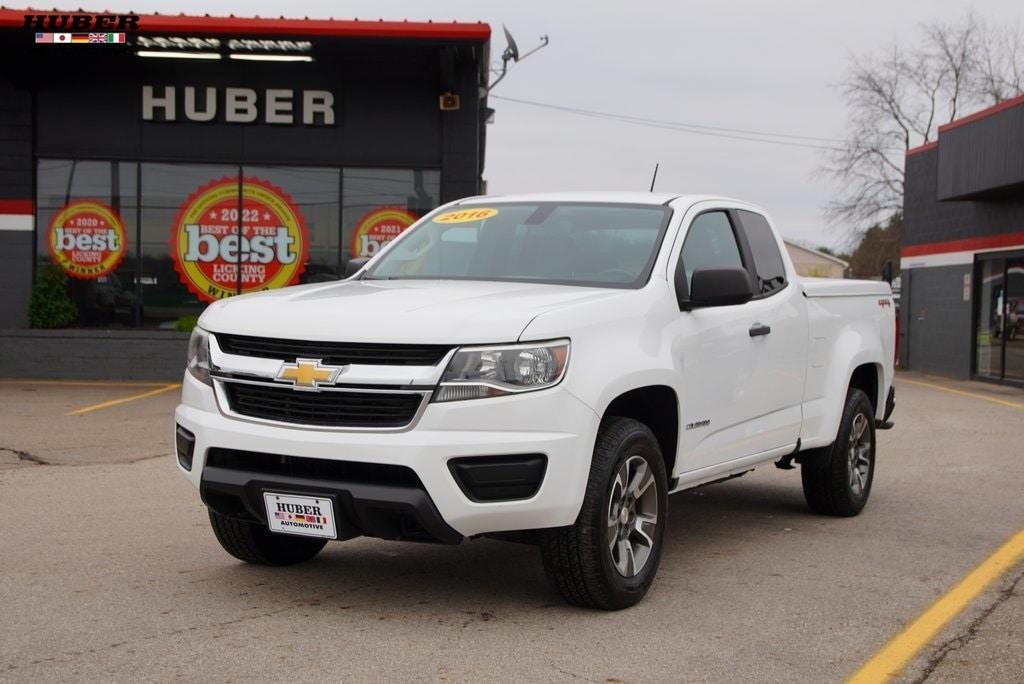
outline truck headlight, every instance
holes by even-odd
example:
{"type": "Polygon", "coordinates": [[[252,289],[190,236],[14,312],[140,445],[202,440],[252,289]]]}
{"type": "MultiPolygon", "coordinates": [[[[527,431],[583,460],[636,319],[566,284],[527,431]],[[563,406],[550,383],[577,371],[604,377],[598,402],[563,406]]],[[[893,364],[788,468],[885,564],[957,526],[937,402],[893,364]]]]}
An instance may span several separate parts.
{"type": "Polygon", "coordinates": [[[433,401],[439,402],[481,398],[505,395],[549,388],[561,381],[567,367],[570,345],[569,340],[562,339],[549,342],[503,346],[465,347],[459,349],[446,368],[433,401]]]}
{"type": "Polygon", "coordinates": [[[209,333],[198,327],[194,327],[188,344],[187,359],[187,369],[190,374],[202,383],[212,387],[212,381],[210,375],[211,364],[210,356],[209,333]]]}

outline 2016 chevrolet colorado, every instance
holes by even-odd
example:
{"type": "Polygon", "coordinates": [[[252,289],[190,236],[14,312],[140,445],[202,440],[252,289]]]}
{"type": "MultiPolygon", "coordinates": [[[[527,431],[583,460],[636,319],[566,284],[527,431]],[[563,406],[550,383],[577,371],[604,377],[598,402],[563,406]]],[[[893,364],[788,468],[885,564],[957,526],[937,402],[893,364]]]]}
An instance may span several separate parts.
{"type": "Polygon", "coordinates": [[[893,404],[894,313],[890,287],[883,282],[800,278],[765,213],[750,204],[722,198],[665,194],[565,194],[470,198],[441,207],[424,217],[345,281],[304,285],[219,301],[205,310],[191,340],[174,437],[180,470],[199,490],[220,544],[243,561],[276,565],[310,560],[328,540],[370,536],[455,543],[483,535],[535,541],[552,584],[570,603],[607,609],[625,608],[643,598],[657,571],[667,525],[668,494],[748,472],[759,464],[800,465],[806,501],[815,512],[845,517],[859,514],[871,491],[876,452],[875,427],[888,427],[893,404]]]}

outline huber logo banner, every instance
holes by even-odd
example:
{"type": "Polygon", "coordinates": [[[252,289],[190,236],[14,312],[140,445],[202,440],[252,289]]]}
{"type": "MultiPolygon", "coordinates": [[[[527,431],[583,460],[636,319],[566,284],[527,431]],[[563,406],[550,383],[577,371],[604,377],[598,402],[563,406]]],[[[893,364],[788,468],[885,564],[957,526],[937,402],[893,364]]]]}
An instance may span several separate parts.
{"type": "Polygon", "coordinates": [[[238,177],[225,177],[198,188],[179,208],[172,231],[171,252],[181,281],[202,300],[213,301],[237,294],[277,288],[297,283],[307,261],[309,244],[308,232],[302,215],[286,193],[267,181],[251,177],[243,178],[240,216],[238,177]]]}
{"type": "Polygon", "coordinates": [[[362,217],[357,224],[351,239],[351,256],[354,258],[374,256],[382,247],[400,234],[417,220],[417,216],[402,208],[390,207],[381,207],[373,210],[362,217]]]}
{"type": "Polygon", "coordinates": [[[97,201],[84,199],[70,202],[56,212],[48,227],[47,242],[52,259],[70,276],[81,279],[96,279],[113,271],[124,258],[126,251],[126,236],[123,222],[118,214],[110,207],[97,201]]]}

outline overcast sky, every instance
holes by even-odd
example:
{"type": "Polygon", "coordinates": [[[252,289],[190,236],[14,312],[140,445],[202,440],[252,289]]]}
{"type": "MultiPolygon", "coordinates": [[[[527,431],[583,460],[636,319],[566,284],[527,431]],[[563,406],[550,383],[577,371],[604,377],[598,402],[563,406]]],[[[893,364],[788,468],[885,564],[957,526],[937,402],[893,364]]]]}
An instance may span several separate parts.
{"type": "MultiPolygon", "coordinates": [[[[281,0],[161,0],[131,3],[131,10],[143,12],[325,17],[486,21],[493,25],[492,56],[496,61],[505,45],[499,26],[506,23],[524,52],[537,44],[540,34],[550,35],[551,45],[513,68],[493,94],[652,119],[827,138],[842,137],[846,112],[835,83],[840,80],[852,53],[876,52],[897,40],[915,42],[921,21],[957,21],[973,5],[962,0],[860,0],[853,2],[798,0],[605,1],[363,0],[351,1],[281,0]]],[[[786,236],[816,246],[842,243],[842,230],[826,226],[822,214],[833,187],[815,174],[824,151],[728,139],[632,125],[495,100],[496,119],[488,131],[485,177],[492,193],[571,189],[647,189],[655,162],[660,162],[658,190],[723,194],[753,202],[767,209],[786,236]]],[[[987,0],[973,4],[980,17],[1003,24],[1019,23],[1024,11],[1019,0],[987,0]]]]}

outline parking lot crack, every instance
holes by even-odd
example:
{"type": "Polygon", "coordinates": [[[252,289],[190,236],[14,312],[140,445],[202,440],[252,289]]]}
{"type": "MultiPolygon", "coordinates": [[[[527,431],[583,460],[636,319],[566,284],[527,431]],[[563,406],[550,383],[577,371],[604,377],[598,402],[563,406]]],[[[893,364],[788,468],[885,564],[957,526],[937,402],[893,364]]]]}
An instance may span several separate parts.
{"type": "Polygon", "coordinates": [[[165,457],[169,457],[171,455],[167,452],[161,452],[161,453],[146,455],[137,457],[124,462],[128,464],[133,464],[153,459],[165,457]]]}
{"type": "Polygon", "coordinates": [[[968,644],[977,636],[978,632],[984,623],[1001,605],[1014,596],[1018,585],[1024,577],[1024,572],[1020,572],[1016,577],[1007,587],[1000,591],[995,600],[988,606],[969,624],[965,630],[946,641],[937,649],[927,663],[920,676],[914,680],[914,684],[922,684],[927,681],[938,668],[949,654],[956,652],[968,644]]]}
{"type": "Polygon", "coordinates": [[[17,457],[19,461],[23,461],[33,463],[40,465],[51,465],[49,462],[40,457],[26,451],[5,447],[0,447],[0,451],[8,452],[13,454],[17,457]]]}

